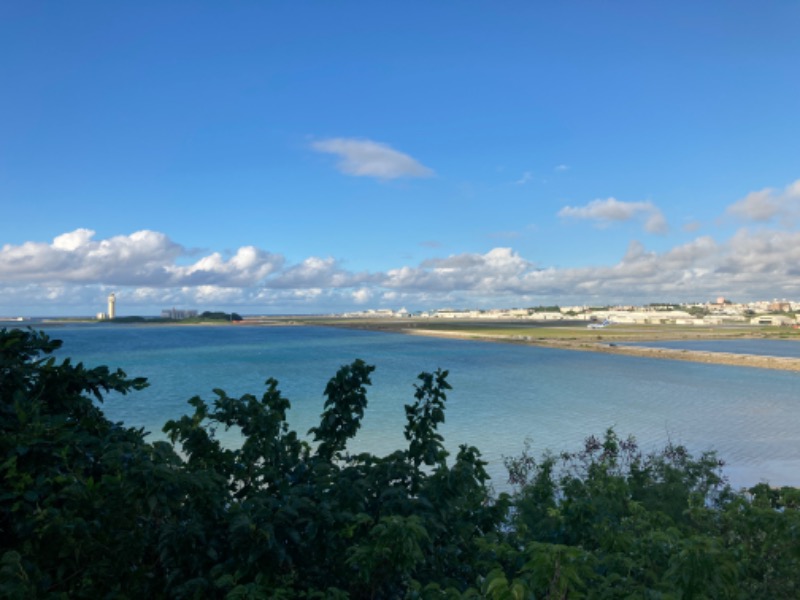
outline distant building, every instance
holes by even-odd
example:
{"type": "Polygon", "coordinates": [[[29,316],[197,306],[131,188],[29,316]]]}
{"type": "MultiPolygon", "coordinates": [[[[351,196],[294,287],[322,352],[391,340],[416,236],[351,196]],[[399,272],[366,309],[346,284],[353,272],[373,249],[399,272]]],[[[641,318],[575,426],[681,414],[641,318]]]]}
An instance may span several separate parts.
{"type": "Polygon", "coordinates": [[[792,309],[791,303],[785,300],[773,300],[768,306],[768,310],[771,312],[790,312],[792,309]]]}
{"type": "Polygon", "coordinates": [[[112,293],[108,296],[108,319],[112,320],[116,317],[115,308],[115,304],[116,300],[115,295],[116,294],[112,293]]]}
{"type": "Polygon", "coordinates": [[[780,315],[761,315],[751,319],[750,323],[756,325],[779,326],[785,326],[793,324],[796,320],[780,315]]]}
{"type": "Polygon", "coordinates": [[[169,309],[165,309],[161,311],[161,318],[169,319],[174,320],[179,320],[196,317],[198,314],[198,310],[190,310],[178,309],[174,308],[169,309]]]}
{"type": "Polygon", "coordinates": [[[438,318],[447,318],[451,319],[466,318],[478,318],[481,316],[481,312],[477,310],[464,310],[443,309],[435,311],[434,316],[438,318]]]}

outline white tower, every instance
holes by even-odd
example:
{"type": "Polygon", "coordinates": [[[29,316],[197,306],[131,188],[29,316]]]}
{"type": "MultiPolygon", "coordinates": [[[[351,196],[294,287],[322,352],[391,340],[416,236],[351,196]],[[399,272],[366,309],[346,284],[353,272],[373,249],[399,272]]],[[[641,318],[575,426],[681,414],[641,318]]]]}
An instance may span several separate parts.
{"type": "Polygon", "coordinates": [[[115,303],[116,299],[114,293],[111,293],[108,298],[108,319],[113,320],[115,317],[115,303]]]}

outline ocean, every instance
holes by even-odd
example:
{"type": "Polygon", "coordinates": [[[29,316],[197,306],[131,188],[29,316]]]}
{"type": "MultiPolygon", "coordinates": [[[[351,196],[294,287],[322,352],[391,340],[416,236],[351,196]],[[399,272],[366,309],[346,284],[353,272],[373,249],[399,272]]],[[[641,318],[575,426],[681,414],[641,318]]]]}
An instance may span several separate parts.
{"type": "MultiPolygon", "coordinates": [[[[168,420],[192,412],[186,400],[196,395],[213,402],[213,388],[221,388],[231,395],[262,394],[266,378],[277,378],[282,394],[292,402],[288,423],[302,435],[316,424],[323,407],[325,385],[339,367],[359,357],[375,367],[363,426],[350,450],[385,454],[403,446],[404,404],[412,402],[416,377],[421,371],[448,370],[452,390],[448,393],[446,421],[441,430],[452,453],[463,443],[480,448],[497,489],[506,489],[502,457],[519,455],[527,439],[534,453],[579,449],[584,438],[612,427],[622,436],[633,435],[646,450],[660,447],[670,440],[694,451],[715,450],[726,463],[725,472],[735,487],[766,481],[773,485],[800,485],[800,373],[484,342],[431,338],[388,333],[316,327],[84,325],[43,327],[52,337],[65,341],[59,356],[69,356],[90,366],[104,365],[122,369],[130,376],[146,376],[151,384],[146,390],[126,396],[111,395],[102,406],[109,419],[148,430],[151,439],[163,439],[162,426],[168,420]]],[[[234,446],[239,442],[235,433],[218,432],[225,443],[234,446]]]]}

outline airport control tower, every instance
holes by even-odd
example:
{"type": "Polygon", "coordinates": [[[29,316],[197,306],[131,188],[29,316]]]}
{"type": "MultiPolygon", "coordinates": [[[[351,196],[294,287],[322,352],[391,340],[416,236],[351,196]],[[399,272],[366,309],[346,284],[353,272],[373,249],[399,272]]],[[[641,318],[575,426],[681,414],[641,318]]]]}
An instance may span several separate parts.
{"type": "Polygon", "coordinates": [[[108,319],[112,321],[115,317],[115,305],[116,299],[114,293],[111,293],[108,297],[108,319]]]}

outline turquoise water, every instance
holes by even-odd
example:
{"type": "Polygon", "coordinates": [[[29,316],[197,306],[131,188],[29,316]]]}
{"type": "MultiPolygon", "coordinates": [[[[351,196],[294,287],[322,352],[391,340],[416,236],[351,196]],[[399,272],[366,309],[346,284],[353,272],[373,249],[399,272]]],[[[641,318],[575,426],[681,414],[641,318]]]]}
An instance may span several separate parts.
{"type": "MultiPolygon", "coordinates": [[[[230,394],[261,393],[266,378],[277,378],[283,394],[291,400],[290,425],[303,434],[316,423],[322,409],[324,385],[340,366],[359,357],[376,366],[363,428],[351,449],[384,453],[403,446],[404,404],[412,401],[417,373],[448,368],[453,389],[448,395],[447,420],[442,432],[451,451],[464,442],[479,447],[488,461],[497,487],[504,487],[502,457],[517,455],[528,438],[535,452],[577,449],[588,434],[600,434],[611,425],[622,435],[632,434],[649,448],[671,440],[697,451],[715,449],[728,465],[725,471],[737,487],[766,480],[775,485],[800,485],[800,375],[796,373],[472,341],[449,340],[384,333],[308,327],[194,326],[189,327],[88,325],[47,328],[53,338],[65,340],[62,353],[92,366],[104,364],[150,379],[150,388],[132,395],[109,398],[103,408],[110,419],[144,427],[158,438],[164,421],[191,412],[186,400],[196,394],[213,401],[212,388],[222,388],[230,394]]],[[[231,433],[225,443],[238,443],[231,433]]]]}

